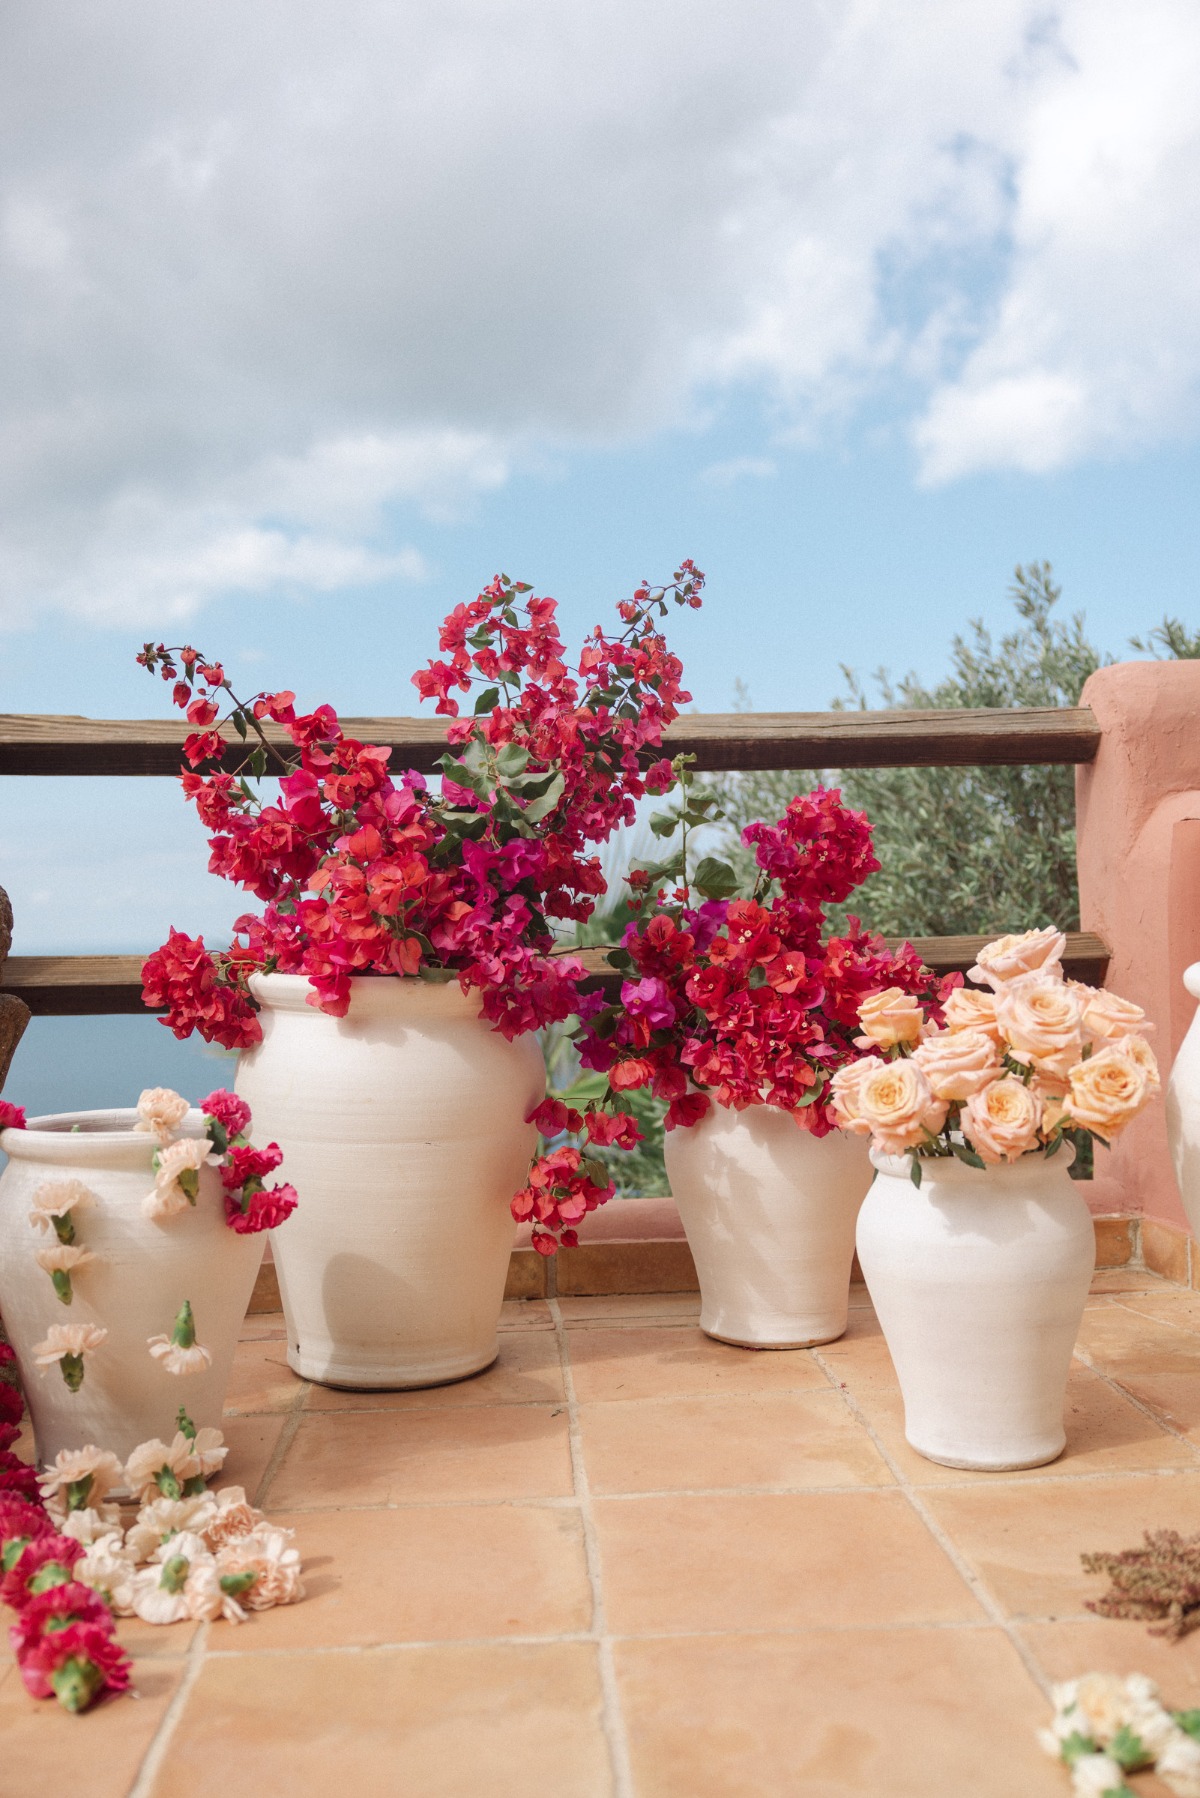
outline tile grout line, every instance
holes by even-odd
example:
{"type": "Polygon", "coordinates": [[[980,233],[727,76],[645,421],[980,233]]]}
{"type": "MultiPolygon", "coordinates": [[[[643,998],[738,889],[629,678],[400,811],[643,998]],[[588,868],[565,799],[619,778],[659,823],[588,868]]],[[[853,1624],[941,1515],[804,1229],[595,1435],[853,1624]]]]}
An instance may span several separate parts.
{"type": "Polygon", "coordinates": [[[910,1507],[956,1570],[994,1625],[1002,1629],[1033,1683],[1049,1699],[1051,1685],[1031,1651],[986,1584],[914,1488],[879,1436],[847,1385],[835,1379],[818,1347],[809,1351],[839,1393],[851,1415],[866,1432],[893,1475],[910,1507]]]}
{"type": "Polygon", "coordinates": [[[279,1437],[261,1477],[251,1502],[258,1508],[263,1508],[270,1487],[290,1446],[294,1440],[305,1414],[305,1408],[313,1383],[304,1379],[293,1399],[290,1408],[285,1414],[279,1437]]]}
{"type": "Polygon", "coordinates": [[[592,1598],[592,1628],[589,1636],[597,1643],[602,1695],[602,1715],[614,1784],[615,1798],[634,1798],[634,1785],[611,1639],[607,1630],[599,1545],[592,1505],[590,1485],[584,1460],[578,1404],[569,1353],[568,1339],[556,1296],[546,1298],[554,1322],[565,1395],[574,1492],[578,1500],[583,1531],[586,1567],[592,1598]]]}
{"type": "Polygon", "coordinates": [[[1200,1456],[1200,1448],[1194,1441],[1163,1414],[1155,1411],[1133,1391],[1094,1362],[1089,1351],[1080,1348],[1077,1342],[1074,1352],[1074,1358],[1087,1368],[1110,1389],[1132,1404],[1140,1413],[1169,1435],[1189,1448],[1194,1456],[1200,1456]]]}
{"type": "Polygon", "coordinates": [[[169,1748],[170,1742],[203,1665],[210,1624],[204,1621],[198,1627],[189,1649],[182,1679],[166,1710],[127,1793],[127,1798],[149,1798],[169,1748]]]}

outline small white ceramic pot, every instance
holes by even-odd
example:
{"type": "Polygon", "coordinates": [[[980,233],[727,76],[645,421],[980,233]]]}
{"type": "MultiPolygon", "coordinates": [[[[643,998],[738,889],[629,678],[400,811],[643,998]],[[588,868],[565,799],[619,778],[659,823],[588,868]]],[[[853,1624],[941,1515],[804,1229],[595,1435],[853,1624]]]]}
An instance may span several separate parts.
{"type": "Polygon", "coordinates": [[[1094,1232],[1088,1207],[1068,1172],[1073,1153],[1068,1145],[1048,1160],[1041,1153],[979,1171],[955,1159],[923,1159],[921,1188],[912,1185],[909,1158],[871,1154],[878,1173],[857,1220],[858,1255],[898,1377],[904,1401],[906,1440],[927,1459],[953,1467],[998,1471],[1035,1466],[1054,1460],[1066,1445],[1063,1415],[1067,1374],[1094,1267],[1094,1232]]]}
{"type": "Polygon", "coordinates": [[[765,1104],[739,1111],[713,1103],[698,1124],[666,1133],[665,1166],[701,1282],[701,1329],[718,1340],[755,1348],[793,1348],[833,1340],[845,1331],[857,1215],[872,1177],[865,1141],[835,1131],[820,1139],[799,1128],[789,1113],[765,1104]]]}
{"type": "MultiPolygon", "coordinates": [[[[1177,1182],[1193,1237],[1200,1239],[1200,1012],[1198,1008],[1172,1066],[1166,1093],[1166,1128],[1177,1182]]],[[[1191,996],[1200,1000],[1200,962],[1188,967],[1183,977],[1185,987],[1191,996]]]]}
{"type": "MultiPolygon", "coordinates": [[[[157,1437],[170,1442],[181,1405],[198,1427],[219,1427],[233,1356],[264,1249],[262,1235],[239,1235],[226,1225],[222,1187],[216,1169],[201,1169],[196,1205],[171,1218],[151,1221],[142,1214],[142,1201],[154,1187],[154,1137],[135,1130],[136,1111],[79,1112],[31,1119],[26,1130],[9,1129],[0,1134],[0,1147],[10,1159],[0,1179],[0,1313],[17,1356],[40,1460],[53,1460],[61,1450],[95,1445],[125,1458],[138,1443],[157,1437]],[[77,1245],[96,1256],[72,1276],[72,1302],[64,1305],[34,1255],[56,1239],[30,1222],[33,1194],[43,1183],[78,1179],[96,1200],[73,1214],[77,1245]],[[32,1353],[54,1324],[95,1324],[109,1332],[101,1345],[85,1358],[82,1385],[72,1393],[56,1365],[39,1369],[32,1353]],[[211,1366],[202,1372],[174,1376],[149,1352],[148,1339],[170,1334],[184,1300],[191,1301],[198,1342],[212,1354],[211,1366]]],[[[190,1112],[180,1134],[202,1138],[205,1119],[196,1111],[190,1112]]]]}
{"type": "Polygon", "coordinates": [[[287,1325],[289,1363],[300,1376],[338,1387],[412,1388],[461,1379],[490,1365],[498,1351],[497,1327],[515,1230],[509,1202],[524,1183],[537,1129],[524,1120],[544,1094],[544,1064],[532,1035],[508,1042],[481,1018],[479,995],[446,985],[399,977],[355,977],[347,1016],[335,1019],[306,1003],[312,989],[304,976],[254,976],[251,989],[261,1006],[262,1042],[240,1058],[236,1087],[253,1111],[255,1140],[281,1145],[284,1175],[299,1190],[299,1208],[271,1238],[287,1325]]]}

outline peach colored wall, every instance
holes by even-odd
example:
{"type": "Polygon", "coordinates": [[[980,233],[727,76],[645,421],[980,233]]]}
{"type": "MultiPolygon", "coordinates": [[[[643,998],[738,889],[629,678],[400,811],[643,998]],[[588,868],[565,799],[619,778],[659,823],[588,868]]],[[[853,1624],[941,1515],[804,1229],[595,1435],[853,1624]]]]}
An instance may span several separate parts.
{"type": "MultiPolygon", "coordinates": [[[[1085,685],[1081,703],[1092,708],[1105,735],[1095,761],[1076,770],[1081,927],[1101,935],[1113,950],[1107,985],[1143,1006],[1156,1027],[1152,1039],[1165,1078],[1195,1008],[1180,984],[1183,969],[1200,958],[1200,661],[1123,663],[1099,670],[1085,685]]],[[[1097,1149],[1097,1176],[1088,1197],[1095,1212],[1137,1211],[1187,1227],[1168,1155],[1163,1104],[1159,1101],[1139,1117],[1110,1152],[1097,1149]]]]}

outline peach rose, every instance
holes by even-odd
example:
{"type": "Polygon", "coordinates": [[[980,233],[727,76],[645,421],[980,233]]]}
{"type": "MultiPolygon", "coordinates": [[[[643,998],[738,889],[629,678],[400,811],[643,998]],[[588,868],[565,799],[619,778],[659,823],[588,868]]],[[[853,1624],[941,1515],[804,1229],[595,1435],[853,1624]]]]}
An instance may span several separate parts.
{"type": "Polygon", "coordinates": [[[862,1117],[859,1107],[859,1089],[865,1076],[881,1064],[872,1057],[864,1057],[845,1064],[834,1073],[830,1083],[828,1097],[838,1128],[857,1135],[869,1134],[870,1126],[862,1117]]]}
{"type": "Polygon", "coordinates": [[[1051,926],[1018,934],[1004,936],[987,945],[979,953],[976,964],[968,972],[970,978],[999,992],[1012,981],[1039,974],[1048,979],[1062,979],[1060,962],[1067,942],[1063,933],[1051,926]]]}
{"type": "Polygon", "coordinates": [[[1154,1028],[1145,1022],[1146,1015],[1143,1008],[1110,992],[1073,982],[1068,983],[1079,999],[1082,1007],[1082,1021],[1085,1037],[1093,1041],[1106,1041],[1125,1036],[1135,1031],[1154,1028]]]}
{"type": "Polygon", "coordinates": [[[964,1133],[981,1158],[991,1164],[1015,1161],[1024,1153],[1039,1146],[1038,1132],[1043,1116],[1042,1101],[1034,1091],[1013,1075],[1005,1075],[975,1093],[967,1100],[962,1119],[964,1133]]]}
{"type": "Polygon", "coordinates": [[[890,987],[865,998],[859,1008],[859,1020],[868,1041],[885,1049],[920,1040],[926,1022],[918,999],[896,987],[890,987]]]}
{"type": "Polygon", "coordinates": [[[990,991],[961,987],[952,992],[944,1007],[945,1028],[950,1031],[976,1030],[986,1033],[995,1043],[1000,1044],[1002,1039],[996,1017],[996,995],[990,991]]]}
{"type": "Polygon", "coordinates": [[[1051,1077],[1066,1079],[1083,1053],[1082,1010],[1078,999],[1060,979],[1016,984],[997,995],[997,1020],[1015,1058],[1032,1064],[1035,1069],[1051,1077]]]}
{"type": "Polygon", "coordinates": [[[1157,1096],[1161,1089],[1161,1081],[1157,1061],[1149,1045],[1141,1035],[1132,1033],[1116,1039],[1112,1046],[1120,1050],[1131,1058],[1142,1070],[1146,1076],[1150,1096],[1157,1096]]]}
{"type": "Polygon", "coordinates": [[[1067,1110],[1072,1121],[1108,1140],[1125,1127],[1153,1095],[1149,1077],[1137,1054],[1131,1054],[1119,1044],[1113,1044],[1084,1060],[1071,1070],[1067,1110]]]}
{"type": "Polygon", "coordinates": [[[947,1108],[945,1103],[935,1099],[925,1073],[909,1058],[894,1061],[870,1063],[870,1072],[862,1078],[856,1094],[860,1115],[869,1127],[876,1147],[887,1154],[902,1154],[924,1141],[926,1133],[935,1134],[943,1127],[947,1108]]]}
{"type": "Polygon", "coordinates": [[[981,1030],[965,1029],[957,1031],[941,1031],[927,1036],[910,1057],[924,1071],[935,1099],[960,1103],[1001,1074],[1001,1067],[998,1047],[991,1037],[981,1030]]]}

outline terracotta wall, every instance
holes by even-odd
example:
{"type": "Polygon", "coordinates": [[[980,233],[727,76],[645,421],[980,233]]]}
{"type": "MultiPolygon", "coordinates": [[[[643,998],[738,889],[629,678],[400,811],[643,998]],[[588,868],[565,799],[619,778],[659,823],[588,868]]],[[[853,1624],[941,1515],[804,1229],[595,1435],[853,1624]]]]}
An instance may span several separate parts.
{"type": "MultiPolygon", "coordinates": [[[[1086,684],[1081,701],[1092,708],[1105,734],[1095,763],[1077,769],[1078,853],[1082,929],[1099,933],[1113,949],[1107,985],[1143,1006],[1156,1027],[1151,1038],[1165,1078],[1195,1007],[1180,983],[1184,968],[1200,959],[1200,661],[1123,663],[1099,670],[1086,684]]],[[[1097,1151],[1097,1177],[1089,1192],[1095,1212],[1139,1212],[1187,1227],[1167,1151],[1164,1105],[1157,1103],[1141,1115],[1110,1152],[1097,1151]]]]}

